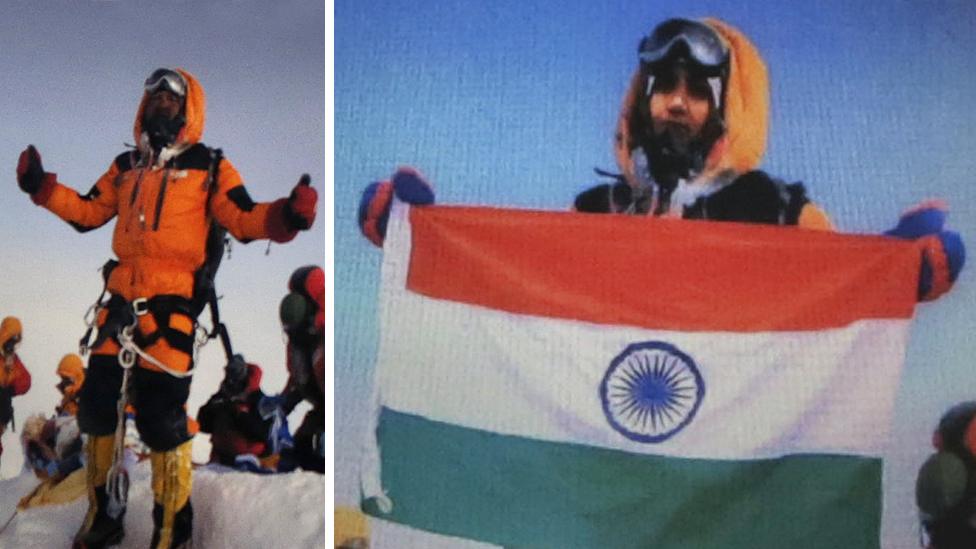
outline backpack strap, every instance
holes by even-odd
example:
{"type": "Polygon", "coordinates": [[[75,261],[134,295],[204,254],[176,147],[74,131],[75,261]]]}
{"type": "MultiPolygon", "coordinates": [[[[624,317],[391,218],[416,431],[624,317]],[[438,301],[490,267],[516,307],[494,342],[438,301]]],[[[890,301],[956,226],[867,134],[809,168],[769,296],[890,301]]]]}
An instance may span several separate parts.
{"type": "MultiPolygon", "coordinates": [[[[199,306],[199,312],[205,306],[209,306],[211,315],[212,329],[207,335],[208,339],[213,339],[219,336],[229,363],[234,355],[227,328],[220,320],[218,301],[215,286],[215,275],[220,263],[227,240],[226,229],[222,227],[211,216],[207,240],[207,256],[203,265],[196,275],[196,280],[193,302],[199,306]]],[[[211,149],[211,159],[207,187],[207,205],[209,210],[209,203],[218,186],[219,169],[223,156],[222,149],[211,149]]]]}
{"type": "MultiPolygon", "coordinates": [[[[194,274],[194,283],[192,299],[187,303],[181,298],[176,300],[165,299],[173,296],[157,296],[153,304],[154,314],[163,315],[160,325],[169,325],[164,320],[174,311],[188,315],[194,322],[205,307],[209,306],[213,329],[207,333],[207,339],[213,339],[219,336],[229,362],[233,356],[233,352],[227,328],[220,320],[218,301],[214,279],[222,257],[224,248],[227,241],[226,230],[211,216],[206,245],[206,255],[204,263],[194,274]]],[[[128,305],[120,298],[110,299],[108,303],[101,303],[107,291],[107,284],[110,273],[119,263],[111,258],[102,269],[104,283],[102,292],[86,316],[88,327],[79,344],[82,355],[86,354],[87,350],[98,345],[107,337],[115,335],[114,330],[105,325],[94,342],[90,343],[92,333],[95,327],[98,308],[109,308],[117,300],[116,307],[128,305]]],[[[219,167],[223,157],[222,149],[209,149],[211,160],[205,185],[207,193],[206,203],[209,212],[209,204],[218,186],[219,167]]],[[[158,332],[140,342],[144,345],[162,336],[174,340],[170,343],[179,348],[192,348],[192,340],[174,330],[166,333],[158,332]]]]}

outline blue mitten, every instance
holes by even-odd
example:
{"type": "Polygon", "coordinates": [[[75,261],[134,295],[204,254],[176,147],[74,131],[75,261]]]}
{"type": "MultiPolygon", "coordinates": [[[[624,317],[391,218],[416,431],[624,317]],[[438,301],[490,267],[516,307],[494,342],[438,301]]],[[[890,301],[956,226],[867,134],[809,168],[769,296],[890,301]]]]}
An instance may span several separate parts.
{"type": "Polygon", "coordinates": [[[908,240],[914,240],[921,246],[922,254],[918,291],[918,300],[923,301],[931,301],[949,291],[956,280],[965,262],[965,247],[958,232],[944,230],[944,226],[947,215],[947,205],[941,201],[926,201],[904,213],[895,228],[885,232],[886,235],[908,240]]]}
{"type": "Polygon", "coordinates": [[[402,201],[414,205],[426,205],[434,203],[434,195],[432,187],[418,171],[409,167],[401,167],[393,175],[390,180],[371,183],[364,190],[360,200],[358,211],[358,223],[361,231],[375,246],[382,247],[385,236],[393,195],[402,201]]]}

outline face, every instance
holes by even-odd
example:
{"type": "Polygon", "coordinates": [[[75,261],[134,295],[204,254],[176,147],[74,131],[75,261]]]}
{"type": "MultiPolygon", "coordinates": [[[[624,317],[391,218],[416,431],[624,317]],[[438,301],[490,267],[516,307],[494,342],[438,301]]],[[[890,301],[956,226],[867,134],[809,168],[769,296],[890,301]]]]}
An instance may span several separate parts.
{"type": "Polygon", "coordinates": [[[20,341],[20,336],[13,336],[5,342],[2,349],[4,354],[8,355],[14,352],[16,348],[20,341]]]}
{"type": "Polygon", "coordinates": [[[150,95],[145,106],[144,115],[146,119],[161,115],[171,120],[175,118],[180,113],[182,106],[182,98],[169,90],[160,89],[150,95]]]}
{"type": "Polygon", "coordinates": [[[66,392],[67,388],[71,386],[73,382],[70,378],[61,375],[61,380],[56,386],[59,392],[63,394],[66,392]]]}
{"type": "Polygon", "coordinates": [[[711,90],[705,77],[691,74],[683,68],[677,66],[675,69],[656,75],[649,103],[653,133],[658,134],[666,132],[690,141],[698,137],[710,113],[712,97],[711,90]]]}

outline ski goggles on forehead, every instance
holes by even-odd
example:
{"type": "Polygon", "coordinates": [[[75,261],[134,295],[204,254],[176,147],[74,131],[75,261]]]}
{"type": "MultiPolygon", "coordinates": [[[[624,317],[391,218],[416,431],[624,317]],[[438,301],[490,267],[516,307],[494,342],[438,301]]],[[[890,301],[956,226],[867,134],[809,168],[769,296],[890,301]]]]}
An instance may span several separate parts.
{"type": "Polygon", "coordinates": [[[671,19],[661,24],[648,36],[641,41],[639,48],[639,58],[642,63],[653,65],[679,54],[685,54],[690,60],[704,68],[720,68],[727,63],[729,55],[728,49],[713,29],[702,23],[683,19],[671,19]]]}
{"type": "Polygon", "coordinates": [[[161,68],[153,72],[145,82],[145,88],[146,92],[152,94],[162,88],[167,90],[181,97],[185,97],[187,88],[187,83],[183,76],[178,72],[170,69],[161,68]]]}

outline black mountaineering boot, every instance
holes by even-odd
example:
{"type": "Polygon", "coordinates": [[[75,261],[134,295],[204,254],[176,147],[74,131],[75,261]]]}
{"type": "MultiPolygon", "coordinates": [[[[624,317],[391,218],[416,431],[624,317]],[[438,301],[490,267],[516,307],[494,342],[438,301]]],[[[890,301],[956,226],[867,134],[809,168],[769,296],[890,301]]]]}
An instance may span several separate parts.
{"type": "Polygon", "coordinates": [[[92,549],[108,547],[120,543],[124,535],[123,525],[124,509],[116,519],[107,514],[108,498],[106,487],[108,470],[111,466],[114,449],[114,435],[90,436],[85,445],[86,461],[86,479],[89,508],[83,523],[74,539],[72,549],[92,549]]]}
{"type": "Polygon", "coordinates": [[[87,530],[79,533],[74,540],[73,549],[98,549],[113,546],[121,542],[124,536],[123,524],[124,512],[115,520],[106,513],[108,499],[105,486],[94,488],[97,505],[91,525],[87,530]]]}
{"type": "Polygon", "coordinates": [[[154,531],[151,546],[154,549],[158,547],[165,547],[169,549],[186,549],[190,547],[192,531],[192,505],[188,500],[185,505],[172,517],[172,525],[170,531],[170,535],[171,539],[169,545],[160,544],[161,538],[164,533],[163,526],[165,513],[164,506],[154,502],[153,513],[154,531]]]}

